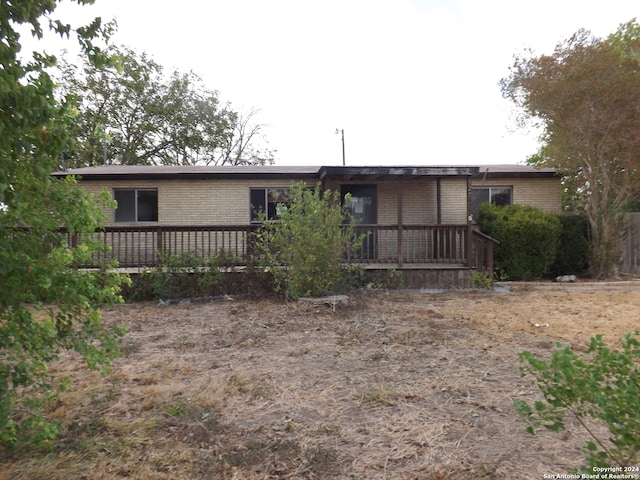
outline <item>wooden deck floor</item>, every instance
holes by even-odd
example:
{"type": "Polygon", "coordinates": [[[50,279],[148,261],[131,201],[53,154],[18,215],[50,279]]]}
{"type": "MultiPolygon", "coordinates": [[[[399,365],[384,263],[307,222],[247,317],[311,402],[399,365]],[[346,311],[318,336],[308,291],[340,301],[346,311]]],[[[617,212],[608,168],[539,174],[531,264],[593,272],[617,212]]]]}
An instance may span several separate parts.
{"type": "Polygon", "coordinates": [[[404,263],[402,267],[398,267],[397,263],[364,263],[360,264],[356,263],[351,265],[357,265],[362,267],[366,270],[385,270],[389,269],[404,270],[452,270],[469,269],[463,264],[439,263],[404,263]]]}

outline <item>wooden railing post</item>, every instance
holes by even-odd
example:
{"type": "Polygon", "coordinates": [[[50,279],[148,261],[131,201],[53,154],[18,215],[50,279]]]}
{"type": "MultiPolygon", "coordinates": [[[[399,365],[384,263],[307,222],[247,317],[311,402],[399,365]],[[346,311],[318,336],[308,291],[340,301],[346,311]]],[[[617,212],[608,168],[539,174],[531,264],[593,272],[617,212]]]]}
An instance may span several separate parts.
{"type": "Polygon", "coordinates": [[[473,238],[473,224],[470,222],[468,222],[467,227],[466,240],[465,244],[466,252],[466,265],[469,269],[473,267],[473,250],[472,246],[473,238]]]}
{"type": "Polygon", "coordinates": [[[489,274],[493,279],[494,263],[494,242],[492,241],[486,241],[487,247],[486,269],[489,274]]]}
{"type": "Polygon", "coordinates": [[[158,226],[156,230],[156,247],[155,264],[158,265],[160,261],[160,254],[162,253],[163,249],[163,232],[162,227],[158,226]]]}
{"type": "Polygon", "coordinates": [[[403,177],[399,177],[397,183],[397,218],[398,222],[397,235],[397,260],[398,268],[402,268],[403,266],[404,255],[403,246],[403,177]]]}

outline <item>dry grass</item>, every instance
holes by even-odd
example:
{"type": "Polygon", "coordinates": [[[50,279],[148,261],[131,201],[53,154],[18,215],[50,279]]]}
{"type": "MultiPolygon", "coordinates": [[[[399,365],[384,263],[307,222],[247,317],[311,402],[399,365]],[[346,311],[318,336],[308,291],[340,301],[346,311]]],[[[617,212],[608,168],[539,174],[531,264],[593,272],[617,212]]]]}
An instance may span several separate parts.
{"type": "Polygon", "coordinates": [[[538,479],[549,473],[566,473],[581,463],[580,447],[584,440],[578,428],[561,436],[543,432],[533,438],[524,432],[525,425],[513,409],[513,400],[533,398],[537,392],[518,372],[517,353],[525,348],[547,355],[557,340],[579,346],[597,332],[612,340],[640,325],[640,291],[632,287],[624,290],[583,290],[560,288],[553,290],[525,290],[511,293],[375,294],[354,296],[348,308],[332,310],[266,301],[230,301],[159,308],[150,304],[122,306],[104,311],[105,322],[127,324],[129,332],[122,342],[123,356],[106,379],[84,369],[76,356],[70,354],[53,367],[56,374],[72,376],[75,387],[62,395],[49,414],[64,425],[64,434],[52,453],[26,452],[0,458],[0,479],[257,479],[280,478],[319,479],[538,479]]]}

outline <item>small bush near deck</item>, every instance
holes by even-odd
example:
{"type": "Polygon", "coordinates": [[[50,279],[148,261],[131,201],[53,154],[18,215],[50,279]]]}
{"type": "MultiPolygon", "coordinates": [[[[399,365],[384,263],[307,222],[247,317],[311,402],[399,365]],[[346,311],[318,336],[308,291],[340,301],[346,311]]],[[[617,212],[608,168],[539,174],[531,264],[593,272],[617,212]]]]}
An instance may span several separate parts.
{"type": "Polygon", "coordinates": [[[308,187],[303,183],[293,183],[290,189],[292,203],[280,207],[277,221],[264,221],[262,230],[255,235],[256,246],[264,263],[264,269],[272,273],[275,281],[276,289],[288,297],[293,299],[305,296],[319,296],[335,293],[343,279],[343,261],[362,244],[362,239],[356,238],[354,230],[355,221],[349,218],[346,209],[342,206],[339,194],[328,190],[322,191],[319,183],[314,189],[308,187]]]}
{"type": "Polygon", "coordinates": [[[222,281],[220,272],[217,266],[217,258],[213,257],[203,260],[194,252],[185,252],[180,255],[164,255],[161,259],[161,266],[144,271],[134,278],[132,288],[124,295],[131,300],[143,300],[172,299],[196,297],[209,295],[219,290],[222,281]]]}
{"type": "Polygon", "coordinates": [[[478,217],[478,223],[482,232],[501,242],[495,246],[495,268],[503,273],[511,280],[531,280],[541,278],[549,269],[555,260],[559,245],[561,229],[560,221],[556,215],[544,212],[537,208],[521,205],[513,205],[499,206],[492,204],[486,203],[481,205],[478,217]]]}
{"type": "Polygon", "coordinates": [[[230,268],[236,264],[233,259],[226,255],[214,256],[203,259],[195,252],[186,252],[176,256],[165,256],[160,267],[149,269],[131,276],[131,285],[123,290],[123,297],[129,301],[138,301],[198,298],[209,297],[221,295],[242,295],[259,296],[269,293],[273,293],[273,280],[269,274],[258,270],[252,265],[243,265],[243,269],[235,271],[230,268]]]}

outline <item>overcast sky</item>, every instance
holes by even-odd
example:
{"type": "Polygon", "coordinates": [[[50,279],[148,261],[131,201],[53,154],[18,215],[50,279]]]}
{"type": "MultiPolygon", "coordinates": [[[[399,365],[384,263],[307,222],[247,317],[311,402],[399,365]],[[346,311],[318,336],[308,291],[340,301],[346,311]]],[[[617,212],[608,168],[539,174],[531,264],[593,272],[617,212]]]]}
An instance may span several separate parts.
{"type": "Polygon", "coordinates": [[[604,37],[634,17],[640,17],[640,1],[633,0],[247,0],[96,0],[95,5],[82,7],[64,1],[55,16],[67,21],[98,16],[117,19],[119,29],[112,42],[146,52],[165,67],[198,73],[210,89],[219,90],[221,98],[239,109],[260,108],[259,121],[265,124],[270,147],[276,150],[276,165],[338,165],[342,163],[341,136],[335,134],[336,128],[345,130],[346,165],[417,165],[521,163],[536,150],[535,133],[516,129],[511,104],[501,98],[498,81],[507,75],[514,56],[529,47],[538,53],[551,53],[555,45],[582,27],[604,37]]]}

